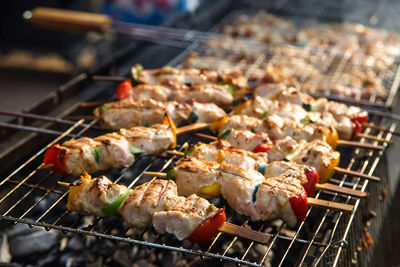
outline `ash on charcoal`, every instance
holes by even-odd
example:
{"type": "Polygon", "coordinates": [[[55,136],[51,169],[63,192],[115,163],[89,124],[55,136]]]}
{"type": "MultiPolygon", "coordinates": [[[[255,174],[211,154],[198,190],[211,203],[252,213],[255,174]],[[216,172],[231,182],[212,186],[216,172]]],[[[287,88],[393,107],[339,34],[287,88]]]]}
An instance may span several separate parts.
{"type": "Polygon", "coordinates": [[[11,261],[11,257],[9,245],[7,236],[5,233],[1,233],[0,236],[0,264],[4,263],[8,263],[11,261]]]}
{"type": "Polygon", "coordinates": [[[48,251],[55,246],[57,246],[58,240],[59,239],[57,233],[53,231],[47,231],[42,228],[37,227],[31,228],[24,224],[19,224],[14,227],[8,232],[9,244],[12,257],[23,257],[28,256],[34,254],[38,254],[43,253],[48,251]]]}

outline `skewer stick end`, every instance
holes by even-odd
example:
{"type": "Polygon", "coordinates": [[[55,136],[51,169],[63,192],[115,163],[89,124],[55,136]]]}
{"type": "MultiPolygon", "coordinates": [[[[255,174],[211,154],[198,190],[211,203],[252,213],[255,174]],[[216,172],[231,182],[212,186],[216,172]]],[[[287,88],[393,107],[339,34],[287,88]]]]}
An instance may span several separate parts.
{"type": "Polygon", "coordinates": [[[255,231],[248,227],[240,226],[226,222],[218,229],[221,232],[236,236],[239,236],[246,239],[254,241],[258,243],[265,244],[267,244],[270,239],[270,236],[262,232],[255,231]]]}
{"type": "Polygon", "coordinates": [[[70,185],[70,183],[68,183],[59,181],[57,182],[60,186],[61,185],[65,187],[69,187],[70,185]]]}
{"type": "Polygon", "coordinates": [[[307,198],[309,206],[324,208],[338,211],[345,212],[352,212],[354,208],[354,206],[352,205],[341,203],[330,201],[319,199],[311,198],[307,198]]]}

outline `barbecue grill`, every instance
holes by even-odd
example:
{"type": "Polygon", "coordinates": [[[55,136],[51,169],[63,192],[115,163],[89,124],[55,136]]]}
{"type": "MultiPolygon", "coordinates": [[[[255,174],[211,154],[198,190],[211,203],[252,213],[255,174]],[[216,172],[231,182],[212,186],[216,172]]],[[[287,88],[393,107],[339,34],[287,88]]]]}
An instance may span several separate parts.
{"type": "MultiPolygon", "coordinates": [[[[121,219],[115,218],[97,218],[88,224],[84,216],[67,212],[65,206],[68,192],[56,181],[73,182],[72,177],[61,177],[41,167],[43,152],[53,144],[60,143],[73,137],[87,136],[92,137],[100,134],[104,131],[95,127],[96,121],[79,120],[71,125],[63,121],[40,117],[41,121],[34,118],[22,118],[15,117],[9,122],[20,126],[29,125],[40,129],[27,135],[25,131],[2,129],[3,140],[8,140],[0,145],[3,149],[0,157],[5,164],[0,168],[4,178],[0,183],[0,217],[4,226],[8,226],[12,223],[21,223],[32,226],[58,230],[69,236],[74,233],[148,248],[157,253],[162,253],[167,250],[178,252],[194,260],[199,258],[207,262],[225,261],[251,266],[271,264],[280,266],[289,264],[304,265],[316,265],[349,266],[355,264],[363,266],[370,262],[374,250],[360,251],[367,232],[377,241],[381,232],[383,217],[389,208],[390,198],[384,196],[390,193],[390,184],[385,173],[378,172],[382,182],[376,183],[358,178],[336,174],[331,182],[341,186],[360,190],[369,193],[369,198],[361,200],[353,197],[318,191],[315,197],[354,205],[354,211],[348,214],[335,211],[310,208],[307,220],[293,228],[289,228],[280,220],[254,223],[228,209],[227,216],[229,222],[250,227],[266,235],[265,244],[260,244],[225,234],[220,234],[210,243],[193,245],[186,242],[179,242],[169,235],[158,235],[151,229],[138,233],[123,227],[121,219]],[[372,210],[377,214],[376,218],[367,221],[365,216],[372,210]],[[44,133],[43,129],[57,131],[44,133]]],[[[131,65],[139,61],[149,68],[165,65],[181,66],[190,52],[195,51],[201,53],[206,51],[204,42],[195,42],[183,50],[155,45],[134,44],[126,47],[102,65],[88,73],[81,74],[35,105],[24,111],[30,113],[61,117],[68,115],[89,115],[90,110],[79,107],[78,102],[89,101],[106,101],[111,99],[116,85],[92,80],[93,75],[114,75],[127,76],[131,65]],[[159,54],[168,55],[154,60],[159,54]]],[[[133,187],[154,178],[144,174],[145,171],[165,171],[172,165],[177,157],[164,155],[163,157],[139,157],[133,166],[120,171],[114,170],[104,173],[109,177],[113,177],[114,182],[133,187]]],[[[176,21],[172,25],[177,27],[188,22],[195,28],[201,23],[199,30],[216,31],[224,23],[240,12],[229,7],[229,1],[222,1],[211,11],[208,7],[209,3],[205,3],[193,17],[187,16],[176,21]],[[205,16],[210,21],[210,25],[203,24],[205,16]]],[[[370,175],[374,173],[386,150],[379,151],[347,148],[342,150],[341,167],[370,175]]],[[[400,79],[398,67],[384,84],[389,93],[384,103],[376,103],[373,97],[367,100],[353,99],[343,99],[349,103],[359,102],[365,105],[382,108],[390,108],[394,101],[400,79]]],[[[375,115],[371,111],[371,121],[390,130],[389,132],[365,127],[364,132],[390,141],[396,125],[388,116],[375,115]]],[[[335,54],[325,67],[332,84],[338,72],[348,71],[347,57],[335,54]]],[[[252,62],[240,63],[250,71],[273,60],[273,56],[258,55],[252,62]]],[[[335,48],[330,47],[325,51],[316,51],[312,44],[301,48],[304,55],[330,54],[335,48]]],[[[185,142],[194,143],[200,139],[188,134],[179,137],[178,151],[185,142]]],[[[283,13],[285,5],[284,0],[265,7],[277,13],[283,13]]],[[[330,95],[330,90],[325,91],[332,99],[344,100],[330,95]]],[[[387,143],[383,141],[383,146],[387,148],[387,143]]],[[[369,140],[361,139],[362,144],[369,140]]],[[[248,8],[248,3],[241,4],[248,8]]]]}

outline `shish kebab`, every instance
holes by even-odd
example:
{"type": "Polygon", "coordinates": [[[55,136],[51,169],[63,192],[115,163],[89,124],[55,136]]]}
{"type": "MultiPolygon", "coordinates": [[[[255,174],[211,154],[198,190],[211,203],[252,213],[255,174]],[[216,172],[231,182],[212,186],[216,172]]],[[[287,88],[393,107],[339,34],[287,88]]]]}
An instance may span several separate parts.
{"type": "MultiPolygon", "coordinates": [[[[287,168],[276,168],[270,171],[267,177],[255,170],[251,169],[246,170],[229,164],[215,162],[205,161],[189,156],[178,161],[176,166],[172,172],[166,173],[146,172],[147,174],[162,177],[169,179],[175,178],[178,189],[178,194],[187,195],[200,193],[203,197],[210,198],[218,197],[220,194],[236,212],[242,215],[249,216],[251,220],[255,221],[279,218],[286,222],[290,228],[295,226],[297,222],[305,221],[309,205],[321,207],[318,203],[320,199],[309,198],[302,184],[307,184],[305,175],[300,174],[293,169],[287,168]]],[[[351,207],[341,205],[341,203],[330,202],[331,208],[343,211],[351,211],[351,207]]],[[[323,205],[323,207],[330,208],[330,207],[323,205]]]]}
{"type": "Polygon", "coordinates": [[[194,99],[199,102],[208,102],[227,106],[233,102],[233,90],[248,87],[247,80],[241,72],[230,72],[225,74],[221,74],[215,71],[195,69],[186,69],[180,70],[170,67],[164,67],[153,70],[143,70],[142,65],[136,65],[132,67],[132,75],[135,82],[140,84],[133,87],[130,80],[125,81],[118,86],[116,93],[116,97],[120,100],[129,97],[138,100],[151,98],[152,100],[163,101],[172,100],[180,102],[188,102],[194,99]]]}
{"type": "MultiPolygon", "coordinates": [[[[235,114],[241,114],[256,117],[261,119],[268,114],[276,114],[284,118],[303,123],[309,122],[327,126],[333,126],[338,132],[339,138],[347,140],[355,138],[362,130],[362,123],[369,120],[368,113],[357,107],[344,105],[333,101],[329,101],[325,98],[315,100],[308,95],[300,92],[294,88],[286,88],[276,92],[269,90],[269,95],[265,95],[261,98],[258,94],[251,100],[244,101],[233,109],[235,114]]],[[[257,93],[257,88],[255,92],[257,93]]]]}
{"type": "MultiPolygon", "coordinates": [[[[199,102],[215,102],[212,91],[205,92],[201,90],[192,96],[188,93],[185,94],[185,100],[179,97],[175,98],[174,94],[167,93],[159,84],[175,84],[169,90],[183,86],[190,85],[195,84],[200,81],[199,86],[203,80],[196,75],[205,76],[202,72],[208,73],[209,71],[202,69],[184,69],[180,70],[170,67],[164,67],[152,70],[145,70],[139,65],[135,65],[132,69],[132,78],[136,81],[142,84],[133,88],[130,81],[122,82],[116,92],[117,98],[120,99],[131,97],[136,100],[152,98],[158,101],[176,100],[181,101],[190,101],[192,97],[197,97],[199,102]]],[[[302,101],[303,106],[309,108],[313,107],[313,112],[327,112],[332,113],[333,117],[338,120],[337,115],[336,107],[343,109],[340,113],[340,117],[347,115],[348,119],[343,119],[341,124],[346,123],[345,127],[353,126],[352,131],[344,130],[347,132],[353,132],[357,135],[361,135],[362,123],[368,121],[368,114],[357,107],[344,105],[334,101],[329,101],[324,98],[316,101],[310,96],[302,92],[301,98],[296,102],[302,101]],[[318,105],[312,105],[314,101],[318,105]]],[[[223,76],[225,79],[219,78],[221,84],[226,85],[234,84],[234,88],[248,88],[247,81],[245,77],[239,72],[230,73],[225,75],[215,72],[214,76],[223,76]],[[228,75],[229,79],[225,77],[228,75]]],[[[277,93],[276,87],[282,89],[281,85],[268,85],[257,88],[255,93],[260,96],[265,97],[266,95],[270,97],[277,93]]],[[[230,97],[225,90],[220,97],[230,97]]],[[[216,82],[218,79],[207,79],[207,82],[216,82]]],[[[282,100],[293,100],[293,95],[292,98],[282,98],[282,100]]],[[[346,139],[352,138],[351,134],[347,134],[346,139]]],[[[232,100],[224,99],[225,104],[232,100]]],[[[366,138],[369,136],[362,135],[366,138]]]]}
{"type": "MultiPolygon", "coordinates": [[[[306,148],[302,155],[299,155],[290,162],[281,160],[280,158],[274,161],[268,160],[271,158],[271,154],[267,152],[253,152],[241,149],[233,146],[226,140],[218,140],[208,144],[199,142],[195,145],[188,146],[184,152],[174,151],[167,151],[172,154],[182,156],[189,156],[204,161],[209,161],[216,162],[220,164],[227,164],[247,170],[255,170],[262,174],[267,178],[277,176],[285,172],[290,172],[294,177],[299,179],[308,196],[312,196],[316,189],[325,190],[358,197],[366,197],[366,193],[351,189],[341,187],[331,184],[318,185],[318,182],[324,183],[328,181],[333,172],[334,164],[337,164],[338,158],[323,157],[323,154],[318,151],[314,151],[310,148],[306,148]],[[307,154],[314,154],[310,157],[303,157],[307,154]],[[326,161],[330,162],[325,166],[326,161]],[[312,165],[317,166],[318,170],[312,165]],[[321,173],[321,178],[318,174],[321,173]]],[[[220,191],[220,185],[206,182],[201,185],[195,193],[199,195],[203,194],[214,196],[218,196],[220,191]]],[[[193,182],[194,186],[199,184],[199,182],[193,182]]],[[[333,153],[335,157],[338,153],[333,153]]]]}
{"type": "Polygon", "coordinates": [[[145,229],[153,225],[157,233],[170,233],[175,235],[177,239],[182,240],[187,238],[192,242],[203,242],[208,241],[215,237],[219,231],[218,229],[225,224],[226,217],[224,208],[218,208],[211,204],[205,199],[195,195],[191,195],[187,197],[178,196],[177,187],[173,181],[156,179],[131,189],[123,185],[112,183],[106,176],[101,176],[97,178],[93,178],[85,172],[80,179],[71,184],[67,184],[69,187],[67,206],[68,211],[75,211],[84,215],[92,215],[103,217],[110,215],[115,216],[121,215],[127,225],[133,227],[140,229],[145,229]]]}

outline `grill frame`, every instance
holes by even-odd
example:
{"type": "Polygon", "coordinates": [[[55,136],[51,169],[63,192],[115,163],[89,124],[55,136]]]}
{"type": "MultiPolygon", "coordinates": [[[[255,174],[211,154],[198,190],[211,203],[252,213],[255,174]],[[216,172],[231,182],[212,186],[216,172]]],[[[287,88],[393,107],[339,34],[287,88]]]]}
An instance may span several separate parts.
{"type": "MultiPolygon", "coordinates": [[[[220,260],[229,261],[250,266],[258,266],[260,265],[244,260],[226,256],[228,250],[221,253],[210,253],[211,247],[204,251],[199,251],[176,246],[172,246],[142,241],[140,240],[94,232],[93,231],[42,222],[36,222],[32,220],[5,215],[1,211],[0,219],[11,222],[22,223],[32,226],[37,226],[45,228],[47,230],[52,229],[59,230],[66,233],[75,233],[109,239],[128,243],[132,244],[164,249],[181,252],[185,254],[191,254],[213,259],[220,260]]],[[[357,200],[353,198],[349,198],[345,201],[352,201],[357,206],[345,224],[344,231],[339,237],[332,238],[326,245],[324,250],[320,255],[320,257],[312,259],[312,264],[330,264],[334,266],[345,264],[351,265],[348,263],[352,260],[351,250],[346,250],[346,248],[358,243],[351,241],[347,241],[348,236],[352,235],[354,239],[359,239],[360,234],[359,223],[354,224],[353,221],[362,221],[362,214],[360,210],[367,206],[372,204],[365,204],[367,200],[357,200]]],[[[362,191],[371,190],[375,190],[375,184],[368,186],[369,182],[356,179],[354,183],[351,183],[354,179],[344,178],[333,180],[335,182],[342,185],[352,186],[356,189],[361,189],[362,191]]],[[[373,173],[384,152],[372,152],[368,162],[373,159],[372,166],[368,163],[360,170],[365,171],[369,174],[373,173]]],[[[89,75],[79,76],[74,80],[62,87],[59,91],[65,94],[80,84],[88,81],[89,75]]],[[[46,197],[53,193],[58,194],[64,192],[55,188],[46,188],[37,183],[33,184],[24,183],[20,184],[26,186],[36,191],[41,190],[46,192],[46,197]]],[[[26,170],[28,164],[24,163],[18,167],[4,180],[0,184],[0,190],[5,188],[2,186],[12,177],[26,170]]],[[[278,240],[282,239],[279,235],[275,233],[269,246],[267,252],[279,249],[273,248],[278,240]]],[[[380,125],[387,125],[387,120],[379,117],[374,117],[373,120],[380,125]]],[[[391,134],[376,131],[379,137],[384,137],[389,141],[391,138],[391,134]]],[[[45,148],[41,148],[38,152],[34,154],[35,159],[43,153],[45,148]]],[[[316,234],[309,238],[317,245],[316,239],[321,239],[316,234]]],[[[164,170],[172,161],[172,157],[163,164],[164,170]]],[[[54,205],[59,205],[63,200],[65,203],[65,192],[62,198],[57,201],[54,205]]],[[[56,139],[46,147],[62,138],[68,133],[68,129],[63,135],[56,139]]],[[[343,228],[340,224],[341,220],[339,219],[336,224],[336,228],[343,228]]],[[[393,129],[397,126],[389,121],[390,128],[393,129]]],[[[64,110],[64,112],[69,113],[77,108],[74,107],[69,110],[64,110]]],[[[269,225],[262,224],[259,229],[265,229],[269,225]]],[[[72,130],[84,122],[78,122],[75,126],[71,127],[72,130]]],[[[255,245],[251,242],[246,253],[255,245]]],[[[300,232],[304,224],[303,222],[298,228],[300,232]]],[[[0,209],[4,209],[2,202],[0,200],[0,209]]],[[[44,213],[39,218],[45,217],[49,212],[44,213]]],[[[121,179],[125,173],[118,176],[117,180],[121,179]]],[[[296,244],[302,240],[296,242],[293,238],[292,244],[296,244]]],[[[354,153],[363,153],[359,150],[355,150],[354,153]]],[[[386,181],[386,177],[382,177],[382,181],[386,181]]],[[[323,225],[322,224],[316,228],[321,229],[323,225]]],[[[237,241],[234,237],[232,245],[237,241]]],[[[91,129],[85,128],[81,132],[85,131],[91,129]]],[[[324,218],[327,218],[329,214],[327,212],[324,218]]],[[[25,175],[22,180],[26,178],[31,179],[25,175]]],[[[217,243],[219,238],[211,244],[217,243]]],[[[174,65],[174,60],[169,63],[174,65]]],[[[366,129],[368,133],[372,129],[366,129]]],[[[61,216],[67,216],[65,212],[61,216]]],[[[306,260],[308,254],[304,254],[306,260]]],[[[29,158],[27,163],[32,162],[29,158]]],[[[314,246],[309,245],[312,250],[314,246]]],[[[140,178],[139,175],[134,177],[140,178]]],[[[27,197],[33,192],[32,190],[27,197]]],[[[265,255],[264,260],[268,257],[265,255]]],[[[341,218],[347,215],[342,215],[341,218]]],[[[292,250],[293,245],[290,245],[292,250]]],[[[16,203],[14,202],[11,207],[16,203]]]]}

